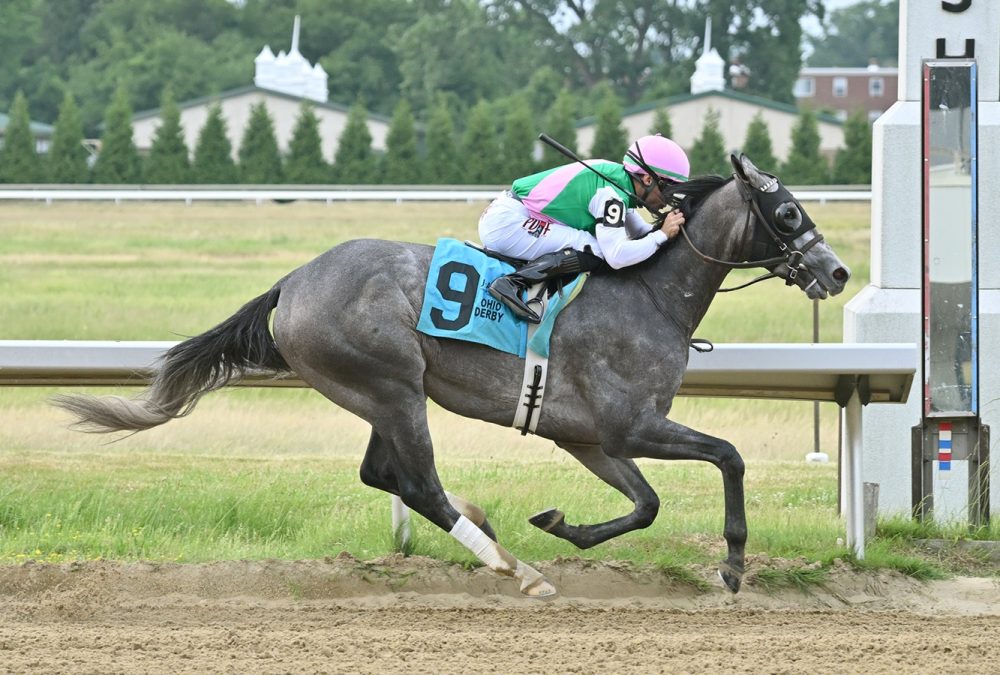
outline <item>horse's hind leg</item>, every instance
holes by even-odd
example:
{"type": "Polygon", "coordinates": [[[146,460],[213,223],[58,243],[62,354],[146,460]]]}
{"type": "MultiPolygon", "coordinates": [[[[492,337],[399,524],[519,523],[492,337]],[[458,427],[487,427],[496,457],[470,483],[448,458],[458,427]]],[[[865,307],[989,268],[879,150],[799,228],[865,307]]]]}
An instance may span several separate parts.
{"type": "Polygon", "coordinates": [[[548,509],[528,519],[533,525],[556,536],[567,540],[583,550],[630,531],[647,527],[655,520],[659,507],[659,499],[632,460],[607,456],[600,446],[559,444],[594,474],[629,498],[636,507],[627,515],[600,524],[574,526],[566,524],[562,510],[548,509]]]}
{"type": "MultiPolygon", "coordinates": [[[[397,480],[393,447],[373,429],[363,462],[360,469],[360,478],[364,484],[398,496],[400,492],[397,480]]],[[[485,513],[479,506],[447,491],[445,493],[449,502],[454,508],[477,526],[495,542],[496,536],[486,517],[485,513]]]]}

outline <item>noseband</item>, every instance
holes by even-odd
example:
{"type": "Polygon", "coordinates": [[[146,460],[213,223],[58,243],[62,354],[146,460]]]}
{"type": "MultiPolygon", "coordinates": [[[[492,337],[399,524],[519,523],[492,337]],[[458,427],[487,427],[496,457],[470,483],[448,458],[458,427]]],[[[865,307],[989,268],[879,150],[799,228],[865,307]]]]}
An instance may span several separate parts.
{"type": "MultiPolygon", "coordinates": [[[[680,231],[691,248],[703,261],[735,269],[786,266],[788,270],[786,285],[793,285],[800,271],[807,271],[803,261],[806,252],[823,240],[823,234],[817,233],[800,248],[795,245],[795,240],[808,231],[815,230],[815,224],[808,216],[797,201],[775,176],[769,176],[770,180],[761,188],[756,188],[738,174],[734,174],[733,178],[747,207],[744,225],[744,233],[750,228],[750,219],[754,216],[756,226],[752,228],[751,257],[757,253],[762,258],[739,262],[722,260],[709,256],[698,249],[690,238],[686,226],[681,226],[680,231]],[[792,231],[788,231],[778,226],[774,221],[774,214],[778,205],[792,201],[798,206],[802,221],[801,225],[792,231]],[[773,215],[765,216],[766,211],[773,215]],[[776,190],[770,191],[776,185],[776,190]]],[[[772,271],[740,286],[718,290],[724,292],[735,291],[768,279],[780,276],[777,272],[772,271]]]]}

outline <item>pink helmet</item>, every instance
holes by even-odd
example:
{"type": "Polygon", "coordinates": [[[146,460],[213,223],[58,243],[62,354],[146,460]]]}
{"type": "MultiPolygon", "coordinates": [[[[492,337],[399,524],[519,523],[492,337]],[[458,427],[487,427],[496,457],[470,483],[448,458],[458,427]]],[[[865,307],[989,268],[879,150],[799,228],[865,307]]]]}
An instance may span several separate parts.
{"type": "Polygon", "coordinates": [[[623,160],[624,167],[629,173],[646,174],[651,170],[661,177],[671,181],[682,182],[687,181],[689,177],[690,165],[688,157],[682,148],[673,141],[658,134],[639,138],[629,148],[623,160]]]}

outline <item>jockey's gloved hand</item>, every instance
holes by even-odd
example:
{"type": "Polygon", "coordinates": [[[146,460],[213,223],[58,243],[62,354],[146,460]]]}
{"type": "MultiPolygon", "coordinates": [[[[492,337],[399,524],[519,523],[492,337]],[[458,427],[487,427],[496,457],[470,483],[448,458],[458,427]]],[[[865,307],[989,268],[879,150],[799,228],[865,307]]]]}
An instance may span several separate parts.
{"type": "Polygon", "coordinates": [[[679,232],[680,228],[685,222],[685,215],[678,209],[673,209],[664,216],[657,229],[661,230],[667,235],[669,239],[673,239],[679,232]]]}

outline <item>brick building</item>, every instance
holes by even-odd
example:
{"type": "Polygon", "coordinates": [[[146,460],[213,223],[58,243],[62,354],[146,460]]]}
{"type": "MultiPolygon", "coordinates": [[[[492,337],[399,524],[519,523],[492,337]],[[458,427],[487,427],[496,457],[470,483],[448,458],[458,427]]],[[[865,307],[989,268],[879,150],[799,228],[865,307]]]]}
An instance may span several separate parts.
{"type": "Polygon", "coordinates": [[[897,101],[898,69],[878,66],[873,64],[863,68],[807,67],[801,70],[793,91],[797,104],[801,107],[810,107],[817,110],[828,111],[841,120],[858,109],[864,110],[871,123],[897,101]]]}

